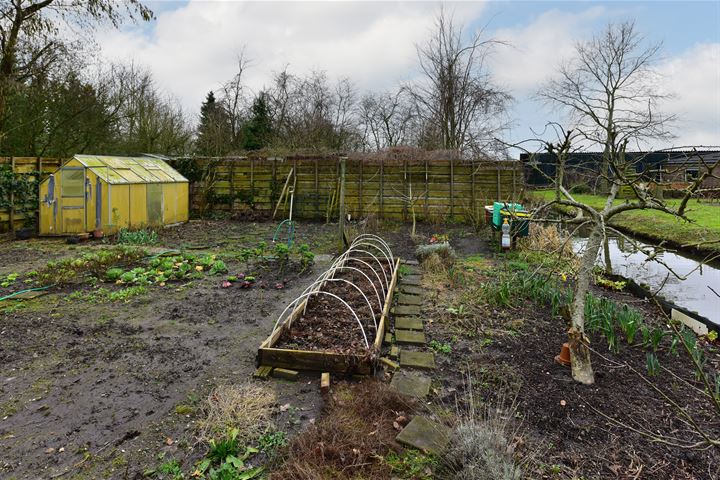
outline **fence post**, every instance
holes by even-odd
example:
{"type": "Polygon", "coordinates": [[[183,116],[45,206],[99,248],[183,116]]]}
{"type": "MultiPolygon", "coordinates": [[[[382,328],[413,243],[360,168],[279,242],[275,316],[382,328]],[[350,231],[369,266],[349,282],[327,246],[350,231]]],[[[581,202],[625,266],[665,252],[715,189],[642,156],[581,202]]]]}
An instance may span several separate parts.
{"type": "Polygon", "coordinates": [[[315,200],[315,213],[316,217],[320,217],[319,204],[319,198],[320,194],[319,185],[319,159],[315,157],[314,166],[314,178],[315,200]]]}
{"type": "Polygon", "coordinates": [[[499,165],[496,162],[496,173],[497,183],[496,187],[497,193],[497,201],[502,201],[501,194],[501,182],[499,165]]]}
{"type": "Polygon", "coordinates": [[[424,161],[424,174],[425,190],[424,219],[426,222],[429,221],[429,179],[428,166],[428,162],[427,157],[424,161]]]}
{"type": "Polygon", "coordinates": [[[255,202],[254,175],[254,168],[255,160],[251,156],[250,161],[250,185],[251,195],[253,203],[255,202]]]}
{"type": "Polygon", "coordinates": [[[454,160],[451,156],[450,163],[450,215],[451,221],[454,217],[454,160]]]}
{"type": "Polygon", "coordinates": [[[471,177],[471,207],[470,211],[473,219],[477,218],[476,194],[475,189],[475,174],[474,159],[470,159],[471,177]]]}
{"type": "Polygon", "coordinates": [[[380,186],[379,193],[380,209],[379,216],[382,220],[384,217],[384,160],[380,158],[380,186]]]}
{"type": "Polygon", "coordinates": [[[229,209],[231,213],[234,209],[235,194],[234,179],[234,166],[235,162],[233,158],[229,161],[230,173],[230,179],[229,177],[230,185],[230,196],[229,209]]]}
{"type": "Polygon", "coordinates": [[[9,201],[10,202],[9,209],[9,214],[10,232],[14,234],[15,232],[15,216],[14,193],[14,186],[12,186],[15,182],[15,157],[11,157],[11,174],[12,182],[10,192],[9,201]]]}
{"type": "Polygon", "coordinates": [[[358,218],[362,218],[364,213],[363,201],[364,179],[363,173],[364,159],[359,159],[359,166],[360,170],[359,175],[359,186],[358,190],[359,198],[359,213],[358,218]]]}
{"type": "Polygon", "coordinates": [[[277,187],[277,157],[272,157],[272,169],[271,192],[271,205],[274,205],[276,203],[277,187]]]}
{"type": "Polygon", "coordinates": [[[346,157],[339,157],[339,170],[340,168],[339,179],[340,184],[339,189],[338,209],[339,217],[339,228],[338,251],[343,253],[345,245],[344,237],[345,231],[345,218],[346,214],[345,209],[345,184],[346,162],[346,157]]]}
{"type": "Polygon", "coordinates": [[[403,175],[404,173],[403,182],[403,190],[404,194],[408,201],[403,202],[403,222],[407,222],[408,206],[409,203],[412,202],[412,198],[410,198],[409,193],[408,165],[407,159],[406,158],[403,162],[403,175]]]}

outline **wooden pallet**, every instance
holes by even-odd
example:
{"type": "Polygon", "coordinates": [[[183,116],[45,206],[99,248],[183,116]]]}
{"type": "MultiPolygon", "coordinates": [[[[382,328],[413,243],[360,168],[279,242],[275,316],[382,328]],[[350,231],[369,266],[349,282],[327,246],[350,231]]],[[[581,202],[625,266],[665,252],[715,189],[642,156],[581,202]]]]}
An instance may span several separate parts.
{"type": "Polygon", "coordinates": [[[285,349],[274,347],[284,332],[288,330],[296,319],[300,317],[307,301],[307,298],[297,306],[281,325],[259,347],[257,358],[257,364],[290,369],[349,374],[369,375],[373,371],[378,358],[387,324],[394,291],[397,284],[400,259],[397,258],[393,267],[392,278],[385,300],[383,309],[377,332],[369,353],[361,354],[345,354],[323,351],[316,351],[285,349]]]}

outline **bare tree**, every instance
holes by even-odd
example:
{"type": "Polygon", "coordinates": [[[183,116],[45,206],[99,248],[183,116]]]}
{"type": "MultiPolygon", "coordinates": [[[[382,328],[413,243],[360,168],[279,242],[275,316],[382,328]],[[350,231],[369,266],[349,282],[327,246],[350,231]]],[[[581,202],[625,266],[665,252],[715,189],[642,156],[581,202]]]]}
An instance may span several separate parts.
{"type": "Polygon", "coordinates": [[[404,88],[396,91],[379,93],[369,92],[364,95],[359,105],[359,121],[362,126],[365,145],[375,150],[380,150],[408,143],[415,118],[415,111],[410,100],[408,93],[404,88]]]}
{"type": "Polygon", "coordinates": [[[409,87],[425,126],[425,135],[430,132],[436,135],[434,142],[436,148],[459,150],[463,153],[473,153],[496,143],[487,141],[497,137],[506,124],[503,120],[511,96],[494,84],[487,66],[488,57],[501,42],[486,38],[483,30],[476,32],[466,41],[462,27],[454,26],[453,17],[448,17],[442,9],[436,20],[433,33],[425,44],[416,47],[423,78],[409,87]]]}
{"type": "Polygon", "coordinates": [[[345,149],[354,150],[362,142],[358,131],[356,110],[357,96],[354,87],[348,79],[340,79],[333,86],[329,81],[325,72],[315,71],[305,76],[300,76],[289,73],[287,69],[275,75],[274,86],[266,93],[276,134],[276,146],[296,149],[303,148],[338,150],[345,149]]]}
{"type": "Polygon", "coordinates": [[[603,193],[608,193],[615,172],[610,166],[617,163],[621,145],[625,145],[642,150],[649,141],[667,139],[671,137],[668,126],[675,117],[661,114],[657,109],[659,101],[668,97],[657,88],[658,73],[653,69],[662,45],[658,43],[646,45],[645,39],[636,32],[634,22],[628,21],[617,24],[609,24],[603,32],[590,40],[576,44],[574,58],[560,66],[558,76],[548,82],[539,92],[539,97],[551,105],[558,107],[570,114],[570,121],[579,140],[602,147],[603,157],[599,178],[603,193]]]}
{"type": "Polygon", "coordinates": [[[535,221],[549,221],[542,215],[551,207],[557,205],[576,208],[576,217],[563,222],[590,227],[590,234],[582,256],[575,284],[571,315],[571,327],[568,333],[569,337],[573,377],[581,383],[590,384],[595,383],[585,329],[585,302],[593,271],[601,246],[611,230],[609,224],[614,217],[624,212],[635,210],[655,210],[689,222],[686,212],[690,198],[698,192],[709,178],[720,178],[720,159],[709,163],[702,158],[702,152],[695,152],[701,159],[704,169],[695,180],[688,184],[676,206],[669,205],[656,190],[647,188],[645,180],[641,175],[637,175],[634,163],[626,159],[626,151],[629,139],[624,139],[622,143],[613,147],[613,154],[608,157],[608,167],[614,174],[608,177],[610,189],[601,208],[596,208],[577,199],[565,186],[565,177],[569,164],[568,159],[586,137],[581,131],[564,131],[559,125],[553,124],[560,141],[554,142],[535,140],[543,147],[532,153],[521,144],[517,146],[530,154],[530,165],[547,178],[555,191],[554,199],[535,211],[535,221]],[[535,160],[534,154],[544,150],[555,161],[552,175],[547,174],[535,160]],[[621,190],[626,190],[632,194],[622,203],[615,202],[621,190]]]}
{"type": "Polygon", "coordinates": [[[243,50],[237,57],[237,71],[233,78],[223,85],[220,100],[221,106],[225,109],[228,119],[231,138],[229,140],[232,144],[233,150],[240,150],[242,145],[242,127],[247,120],[250,101],[248,89],[244,84],[244,79],[243,75],[250,63],[243,50]]]}

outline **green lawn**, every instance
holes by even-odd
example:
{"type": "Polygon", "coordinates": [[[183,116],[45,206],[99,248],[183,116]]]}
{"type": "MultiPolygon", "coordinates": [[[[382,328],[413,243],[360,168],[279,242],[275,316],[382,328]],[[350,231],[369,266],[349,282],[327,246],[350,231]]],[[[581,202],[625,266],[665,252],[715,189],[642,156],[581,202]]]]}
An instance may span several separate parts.
{"type": "MultiPolygon", "coordinates": [[[[690,245],[702,242],[716,242],[710,244],[702,245],[703,249],[720,253],[720,205],[714,204],[701,203],[694,199],[687,206],[686,213],[691,222],[687,222],[671,215],[659,211],[649,210],[640,210],[624,212],[616,216],[611,220],[611,224],[624,228],[630,231],[650,237],[657,240],[669,240],[682,245],[690,245]]],[[[603,207],[605,198],[588,194],[578,194],[573,197],[578,201],[599,209],[603,207]]],[[[533,191],[530,196],[540,201],[548,201],[554,198],[554,191],[533,191]]],[[[671,207],[677,207],[680,201],[675,199],[667,199],[666,204],[671,207]]],[[[616,200],[615,204],[621,204],[626,200],[616,200]]]]}

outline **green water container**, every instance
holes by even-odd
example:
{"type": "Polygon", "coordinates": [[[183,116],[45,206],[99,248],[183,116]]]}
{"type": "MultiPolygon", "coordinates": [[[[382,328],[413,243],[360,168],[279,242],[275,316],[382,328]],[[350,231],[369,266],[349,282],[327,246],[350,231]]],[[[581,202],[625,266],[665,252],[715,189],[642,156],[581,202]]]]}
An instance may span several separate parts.
{"type": "Polygon", "coordinates": [[[497,202],[493,202],[493,213],[492,224],[494,229],[499,231],[502,225],[503,221],[503,215],[502,210],[506,210],[506,214],[509,212],[525,212],[524,207],[520,204],[515,203],[497,202]]]}

